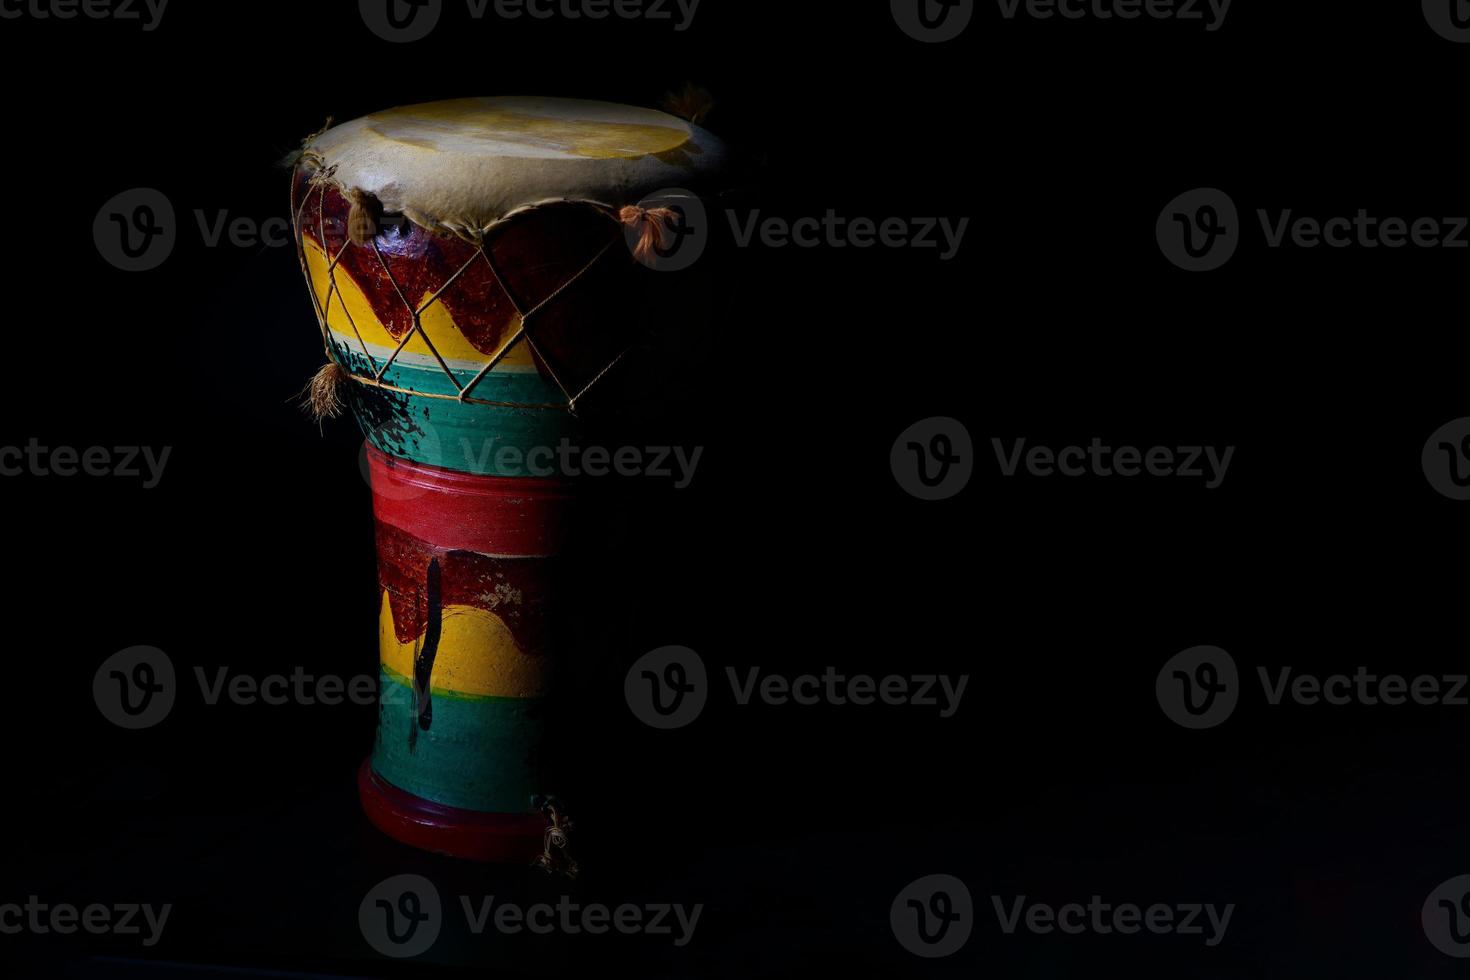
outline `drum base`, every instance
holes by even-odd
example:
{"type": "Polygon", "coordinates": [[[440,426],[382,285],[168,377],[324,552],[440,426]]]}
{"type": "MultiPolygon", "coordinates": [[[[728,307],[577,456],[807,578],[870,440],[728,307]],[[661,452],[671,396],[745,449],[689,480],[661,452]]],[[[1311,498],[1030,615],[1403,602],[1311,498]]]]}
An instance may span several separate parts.
{"type": "Polygon", "coordinates": [[[358,771],[359,796],[364,810],[371,823],[390,837],[416,848],[456,858],[494,863],[529,864],[543,853],[543,835],[549,821],[540,814],[499,814],[465,810],[424,800],[386,782],[372,770],[371,759],[366,759],[358,771]]]}

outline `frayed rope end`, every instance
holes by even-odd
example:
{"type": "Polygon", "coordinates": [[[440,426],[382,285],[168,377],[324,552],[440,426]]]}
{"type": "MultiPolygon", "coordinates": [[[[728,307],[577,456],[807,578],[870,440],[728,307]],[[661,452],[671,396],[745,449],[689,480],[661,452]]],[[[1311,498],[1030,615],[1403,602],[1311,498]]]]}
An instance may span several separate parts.
{"type": "Polygon", "coordinates": [[[667,93],[661,103],[665,110],[696,125],[701,125],[713,109],[715,104],[712,94],[706,89],[688,81],[681,89],[667,93]]]}
{"type": "Polygon", "coordinates": [[[308,149],[314,141],[332,127],[334,120],[329,116],[321,129],[303,139],[298,147],[285,155],[278,160],[278,165],[285,169],[293,169],[308,158],[314,158],[316,163],[320,163],[320,157],[315,152],[308,149]]]}
{"type": "Polygon", "coordinates": [[[301,400],[304,410],[319,423],[326,419],[337,419],[345,409],[344,389],[349,381],[350,375],[342,366],[334,362],[329,362],[318,371],[303,389],[301,400]]]}

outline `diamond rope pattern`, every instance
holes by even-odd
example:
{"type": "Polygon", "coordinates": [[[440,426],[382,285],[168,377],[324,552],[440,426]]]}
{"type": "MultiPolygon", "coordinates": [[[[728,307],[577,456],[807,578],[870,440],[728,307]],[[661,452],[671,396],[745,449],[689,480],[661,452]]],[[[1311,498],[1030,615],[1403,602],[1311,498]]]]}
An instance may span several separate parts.
{"type": "Polygon", "coordinates": [[[514,210],[474,236],[475,252],[420,304],[411,302],[389,265],[375,236],[370,244],[381,270],[412,322],[389,357],[380,364],[372,354],[345,301],[335,275],[352,242],[348,240],[327,260],[327,298],[319,298],[309,271],[302,222],[313,193],[318,194],[317,231],[324,255],[328,247],[326,193],[333,184],[331,167],[315,173],[296,213],[295,226],[298,258],[306,276],[328,357],[355,382],[413,396],[446,399],[490,406],[560,409],[575,413],[577,404],[632,348],[624,348],[576,391],[566,386],[550,353],[535,341],[534,321],[595,267],[622,237],[623,224],[614,209],[592,201],[548,201],[514,210]],[[606,217],[613,235],[587,262],[540,301],[527,308],[499,269],[487,248],[495,235],[514,221],[542,208],[567,205],[587,207],[606,217]],[[462,275],[478,262],[483,262],[511,304],[519,327],[468,383],[462,384],[424,329],[422,317],[462,275]],[[526,405],[475,398],[472,394],[485,377],[521,342],[527,345],[566,400],[562,404],[526,405]],[[416,335],[422,340],[457,393],[450,395],[399,388],[384,380],[385,374],[416,335]],[[374,369],[371,376],[354,373],[339,361],[329,325],[334,298],[351,329],[365,358],[374,369]]]}

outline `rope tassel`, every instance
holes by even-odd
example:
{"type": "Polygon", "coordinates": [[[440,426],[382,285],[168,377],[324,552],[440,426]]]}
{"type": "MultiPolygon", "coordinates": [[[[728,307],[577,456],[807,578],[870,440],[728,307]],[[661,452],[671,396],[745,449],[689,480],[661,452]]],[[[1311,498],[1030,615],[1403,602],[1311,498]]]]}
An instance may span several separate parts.
{"type": "Polygon", "coordinates": [[[574,828],[573,823],[561,809],[559,802],[553,799],[541,801],[540,811],[549,820],[543,834],[543,853],[534,861],[532,866],[551,874],[558,874],[570,879],[576,879],[580,872],[579,863],[571,857],[569,834],[574,828]]]}
{"type": "Polygon", "coordinates": [[[674,209],[666,207],[646,208],[634,205],[622,207],[618,217],[625,227],[636,232],[639,237],[633,253],[639,261],[648,262],[658,249],[664,246],[666,232],[677,218],[678,214],[674,209]]]}
{"type": "Polygon", "coordinates": [[[344,388],[349,380],[349,374],[342,366],[334,362],[329,362],[319,369],[303,390],[302,397],[303,406],[316,421],[321,422],[325,419],[335,419],[341,415],[345,407],[344,388]]]}
{"type": "Polygon", "coordinates": [[[348,219],[348,237],[356,246],[367,246],[378,233],[382,207],[377,198],[371,194],[359,189],[354,189],[348,193],[351,204],[348,219]]]}

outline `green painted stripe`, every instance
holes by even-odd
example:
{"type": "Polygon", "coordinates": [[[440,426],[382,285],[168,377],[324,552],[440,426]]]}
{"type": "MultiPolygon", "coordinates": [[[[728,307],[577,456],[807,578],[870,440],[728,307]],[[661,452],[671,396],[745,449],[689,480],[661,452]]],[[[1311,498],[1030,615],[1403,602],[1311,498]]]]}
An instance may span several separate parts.
{"type": "Polygon", "coordinates": [[[427,731],[419,728],[410,684],[394,673],[383,669],[377,738],[372,767],[387,782],[425,799],[455,807],[488,812],[529,813],[533,797],[547,789],[540,778],[536,756],[542,734],[541,699],[432,695],[432,723],[427,731]]]}
{"type": "MultiPolygon", "coordinates": [[[[475,398],[529,405],[559,405],[565,403],[565,397],[554,383],[533,371],[492,371],[477,384],[471,393],[475,398]]],[[[395,359],[383,376],[384,381],[395,386],[431,394],[456,395],[460,389],[472,383],[479,370],[453,369],[459,388],[454,385],[439,365],[424,367],[411,365],[400,359],[395,359]]],[[[360,351],[333,338],[338,360],[354,374],[374,376],[382,361],[374,364],[360,351]]]]}
{"type": "MultiPolygon", "coordinates": [[[[564,440],[577,440],[578,422],[565,409],[487,405],[414,395],[354,384],[352,403],[357,420],[368,442],[384,453],[411,461],[478,475],[516,477],[544,475],[548,460],[564,440]]],[[[491,372],[473,389],[473,398],[521,405],[564,404],[565,398],[552,383],[533,373],[491,372]]],[[[400,367],[396,362],[384,375],[384,382],[415,391],[448,395],[457,391],[442,370],[400,367]]],[[[374,368],[362,354],[337,345],[340,362],[355,375],[372,375],[374,368]]],[[[474,375],[457,372],[465,385],[474,375]]]]}

